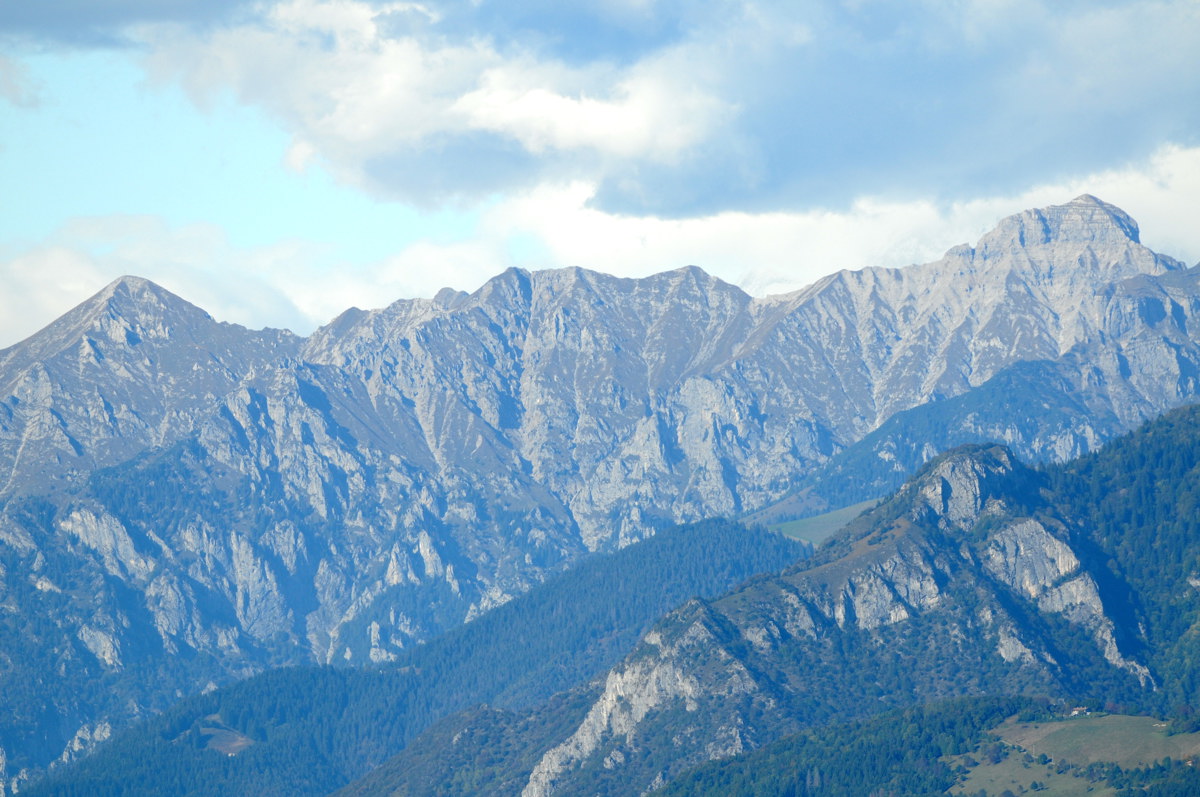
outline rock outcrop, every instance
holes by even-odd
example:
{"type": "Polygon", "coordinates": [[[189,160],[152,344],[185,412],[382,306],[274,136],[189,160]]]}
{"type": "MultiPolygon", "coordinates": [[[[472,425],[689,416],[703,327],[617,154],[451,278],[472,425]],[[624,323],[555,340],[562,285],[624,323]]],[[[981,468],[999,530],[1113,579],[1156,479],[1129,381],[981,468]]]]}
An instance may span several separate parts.
{"type": "Polygon", "coordinates": [[[934,462],[890,501],[863,515],[817,557],[778,576],[753,582],[708,606],[688,605],[665,618],[628,659],[607,674],[604,691],[573,734],[545,753],[530,773],[524,797],[589,793],[599,781],[608,792],[640,793],[703,761],[724,757],[835,715],[842,720],[908,701],[983,693],[1071,693],[1072,681],[1084,677],[1112,681],[1114,691],[1154,688],[1147,664],[1117,645],[1111,612],[1076,550],[1066,521],[1038,498],[1038,476],[1017,462],[1006,448],[961,448],[934,462]]]}

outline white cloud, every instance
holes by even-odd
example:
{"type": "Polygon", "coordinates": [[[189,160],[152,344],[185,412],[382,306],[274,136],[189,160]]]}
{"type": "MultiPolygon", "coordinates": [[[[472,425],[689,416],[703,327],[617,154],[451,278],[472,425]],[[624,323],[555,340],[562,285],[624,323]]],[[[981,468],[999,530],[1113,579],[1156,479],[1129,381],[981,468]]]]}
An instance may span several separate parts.
{"type": "Polygon", "coordinates": [[[109,281],[102,268],[84,253],[70,247],[47,245],[0,261],[0,276],[5,288],[0,294],[0,347],[6,347],[29,336],[97,290],[109,281]]]}
{"type": "Polygon", "coordinates": [[[1200,5],[1193,0],[1072,0],[921,0],[912,4],[879,0],[726,0],[694,4],[676,0],[612,0],[428,3],[369,0],[270,0],[252,5],[225,0],[215,25],[201,3],[188,0],[159,15],[148,2],[102,15],[145,53],[155,79],[181,82],[202,105],[225,92],[269,112],[296,141],[287,161],[295,169],[317,161],[346,183],[424,206],[482,201],[541,184],[595,183],[597,203],[611,209],[668,215],[849,206],[856,196],[937,197],[939,202],[1020,191],[1024,186],[1106,168],[1125,158],[1144,158],[1167,141],[1196,146],[1200,120],[1200,5]]]}
{"type": "Polygon", "coordinates": [[[670,162],[704,139],[716,122],[732,108],[692,85],[681,84],[674,75],[651,64],[626,76],[616,75],[614,86],[602,88],[603,97],[545,87],[556,82],[591,86],[603,82],[590,78],[582,80],[545,79],[544,68],[536,64],[507,65],[488,70],[481,76],[480,87],[459,98],[451,109],[463,115],[470,127],[511,136],[534,155],[550,149],[569,151],[583,149],[623,158],[670,162]]]}
{"type": "Polygon", "coordinates": [[[478,74],[498,58],[484,43],[425,47],[413,38],[389,39],[382,35],[375,20],[385,13],[411,13],[405,4],[380,8],[350,0],[332,3],[297,0],[274,6],[260,23],[223,29],[204,37],[179,26],[153,26],[142,29],[156,49],[147,64],[156,80],[180,79],[197,102],[204,104],[215,94],[231,89],[242,101],[268,108],[301,138],[311,141],[335,164],[352,150],[362,159],[389,141],[391,146],[412,145],[447,126],[447,110],[456,98],[471,88],[478,74]]]}
{"type": "MultiPolygon", "coordinates": [[[[422,202],[435,184],[451,197],[475,180],[479,171],[462,156],[485,158],[507,146],[527,163],[547,152],[668,162],[701,140],[731,107],[672,69],[657,56],[621,68],[600,60],[579,68],[508,43],[507,52],[485,35],[448,39],[425,31],[394,36],[386,22],[398,15],[437,18],[424,7],[406,3],[375,5],[357,0],[290,0],[270,7],[262,19],[201,34],[180,25],[142,26],[139,34],[153,51],[146,63],[155,81],[179,80],[198,104],[207,106],[218,93],[231,90],[241,101],[267,108],[296,138],[287,163],[301,167],[318,155],[342,180],[422,202]],[[474,156],[481,135],[496,137],[491,149],[474,156]],[[377,164],[400,160],[401,166],[388,170],[377,164]],[[416,179],[416,172],[435,174],[429,181],[416,179]],[[445,151],[461,141],[454,157],[445,151]]],[[[485,185],[483,194],[507,185],[485,185]]]]}
{"type": "Polygon", "coordinates": [[[1200,32],[1200,6],[1193,2],[1050,3],[1045,0],[925,0],[919,3],[745,0],[700,4],[631,1],[541,5],[372,3],[365,0],[284,0],[241,22],[214,29],[146,24],[137,34],[151,54],[148,64],[158,79],[182,81],[200,101],[224,91],[270,112],[294,136],[293,167],[318,159],[343,181],[423,205],[480,200],[542,184],[595,183],[597,203],[625,211],[685,215],[724,210],[797,209],[849,204],[857,195],[936,196],[941,203],[982,193],[1012,193],[1027,185],[1103,168],[1119,158],[1144,157],[1168,140],[1193,144],[1200,120],[1200,63],[1194,43],[1200,32]]]}
{"type": "MultiPolygon", "coordinates": [[[[1192,0],[1094,3],[1035,0],[923,0],[917,3],[754,0],[696,4],[673,0],[428,4],[358,0],[268,0],[217,25],[126,21],[157,18],[148,3],[104,23],[141,47],[153,80],[181,83],[201,106],[227,94],[269,112],[293,138],[282,164],[290,169],[327,168],[343,182],[420,205],[463,202],[479,220],[470,233],[418,241],[379,263],[345,263],[334,249],[292,240],[254,249],[233,247],[219,228],[168,225],[156,218],[107,216],[70,222],[35,248],[1,253],[0,341],[26,335],[123,272],[153,278],[227,320],[308,330],[351,305],[370,307],[448,286],[471,290],[508,265],[541,268],[575,264],[632,277],[693,263],[759,294],[798,288],[837,268],[904,264],[938,257],[950,245],[973,241],[1003,215],[1090,192],[1123,207],[1141,222],[1146,244],[1192,263],[1200,259],[1195,209],[1200,199],[1200,5],[1192,0]]],[[[20,64],[0,55],[0,99],[28,105],[37,99],[20,64]]],[[[174,19],[192,19],[204,4],[192,3],[174,19]]]]}
{"type": "Polygon", "coordinates": [[[1015,195],[983,197],[943,205],[928,200],[896,201],[867,197],[856,200],[848,210],[762,213],[726,212],[681,220],[609,214],[588,206],[592,188],[586,184],[542,189],[498,205],[481,224],[498,252],[504,236],[520,231],[541,243],[542,252],[532,266],[578,265],[628,276],[638,276],[693,263],[758,295],[796,290],[835,270],[873,266],[896,267],[936,259],[957,243],[974,243],[1001,218],[1024,209],[1065,202],[1083,193],[1091,193],[1126,210],[1141,222],[1143,242],[1160,252],[1194,263],[1200,260],[1200,230],[1195,221],[1196,198],[1200,197],[1200,149],[1166,146],[1146,162],[1059,183],[1041,185],[1015,195]]]}

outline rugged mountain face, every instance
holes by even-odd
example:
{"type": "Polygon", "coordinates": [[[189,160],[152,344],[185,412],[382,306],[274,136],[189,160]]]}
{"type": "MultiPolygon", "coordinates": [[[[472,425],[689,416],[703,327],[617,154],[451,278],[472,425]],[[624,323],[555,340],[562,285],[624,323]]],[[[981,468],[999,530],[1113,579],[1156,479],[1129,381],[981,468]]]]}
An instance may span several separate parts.
{"type": "Polygon", "coordinates": [[[296,354],[302,341],[290,333],[271,330],[252,332],[233,325],[217,323],[205,313],[146,280],[126,278],[116,282],[45,329],[20,344],[0,352],[0,478],[3,497],[44,492],[94,468],[121,462],[156,446],[166,445],[192,433],[219,401],[259,370],[296,354]]]}
{"type": "Polygon", "coordinates": [[[637,792],[667,781],[700,761],[732,755],[803,727],[901,705],[958,695],[1030,692],[1066,696],[1105,693],[1112,699],[1155,687],[1139,639],[1129,637],[1112,616],[1128,609],[1104,598],[1066,522],[1042,494],[1045,479],[1016,462],[1006,448],[962,448],[938,460],[887,503],[863,516],[845,536],[823,550],[815,561],[753,583],[713,603],[695,601],[665,618],[628,659],[607,674],[602,693],[572,733],[545,752],[528,777],[521,795],[637,792]]]}
{"type": "MultiPolygon", "coordinates": [[[[632,281],[585,271],[505,272],[471,295],[449,292],[368,312],[351,310],[309,338],[216,323],[202,311],[140,279],[122,279],[36,336],[0,353],[0,552],[7,616],[40,618],[5,634],[19,664],[0,678],[9,694],[40,693],[49,706],[31,705],[0,731],[9,776],[88,746],[114,723],[215,682],[287,661],[387,662],[406,646],[495,606],[591,551],[620,547],[670,522],[756,510],[792,493],[813,470],[902,410],[974,390],[1016,363],[1041,359],[1066,369],[1070,391],[1089,411],[1066,433],[1048,424],[1015,441],[1019,447],[1065,456],[1196,394],[1196,274],[1140,245],[1133,220],[1090,196],[1012,217],[978,243],[924,266],[839,273],[797,293],[756,300],[692,267],[632,281]],[[147,682],[169,685],[151,695],[147,682]]],[[[1013,420],[1000,417],[972,430],[987,437],[1013,420]]]]}
{"type": "Polygon", "coordinates": [[[1137,417],[1152,417],[1157,411],[1150,384],[1158,384],[1168,405],[1186,402],[1196,394],[1200,357],[1194,337],[1198,272],[1194,269],[1153,278],[1137,277],[1107,285],[1101,332],[1075,344],[1058,358],[1025,360],[1008,366],[983,383],[953,397],[932,401],[896,414],[806,477],[806,487],[800,491],[815,506],[850,504],[894,489],[914,470],[937,453],[959,445],[986,440],[1002,442],[1032,461],[1063,461],[1095,449],[1099,443],[1129,428],[1137,417]]]}
{"type": "MultiPolygon", "coordinates": [[[[801,559],[810,548],[777,534],[723,520],[662,529],[654,536],[610,554],[597,554],[473,621],[402,653],[398,661],[378,669],[296,667],[270,671],[186,700],[120,734],[85,759],[56,772],[20,793],[60,797],[102,795],[187,794],[199,797],[238,794],[325,795],[372,770],[444,716],[484,703],[501,709],[537,705],[559,692],[586,682],[619,661],[660,616],[695,595],[716,597],[759,573],[775,571],[801,559]]],[[[564,730],[573,712],[564,709],[561,720],[564,730]]],[[[464,785],[460,793],[481,792],[464,785]]]]}

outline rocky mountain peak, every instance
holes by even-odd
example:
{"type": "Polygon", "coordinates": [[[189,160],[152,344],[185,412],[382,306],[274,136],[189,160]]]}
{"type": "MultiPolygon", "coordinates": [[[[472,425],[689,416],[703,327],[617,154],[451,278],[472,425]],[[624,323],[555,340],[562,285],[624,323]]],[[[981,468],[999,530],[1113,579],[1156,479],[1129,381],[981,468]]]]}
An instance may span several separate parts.
{"type": "Polygon", "coordinates": [[[111,283],[90,301],[93,318],[107,318],[118,322],[125,331],[126,342],[133,343],[129,335],[140,336],[139,331],[147,336],[166,339],[174,334],[174,327],[181,325],[204,328],[217,323],[210,314],[150,280],[134,276],[124,276],[111,283]]]}
{"type": "Polygon", "coordinates": [[[957,447],[930,461],[915,478],[919,480],[937,477],[943,477],[949,472],[966,469],[977,474],[982,478],[1008,475],[1023,467],[1008,448],[1002,445],[972,444],[957,447]]]}
{"type": "Polygon", "coordinates": [[[1122,243],[1126,240],[1140,244],[1140,232],[1137,222],[1120,208],[1105,202],[1090,194],[1083,194],[1065,204],[1048,208],[1043,212],[1055,236],[1069,240],[1074,237],[1088,241],[1106,243],[1122,243]]]}
{"type": "Polygon", "coordinates": [[[178,296],[167,289],[147,279],[137,276],[125,275],[110,283],[90,298],[79,305],[76,310],[93,317],[100,313],[131,319],[156,315],[193,316],[197,319],[212,322],[212,317],[205,311],[178,296]]]}
{"type": "Polygon", "coordinates": [[[1028,210],[1005,218],[989,233],[981,239],[975,251],[988,255],[1002,256],[1015,250],[1043,245],[1088,244],[1095,246],[1122,246],[1141,243],[1138,224],[1122,210],[1091,195],[1084,194],[1064,204],[1028,210]]]}
{"type": "Polygon", "coordinates": [[[0,368],[22,368],[31,363],[46,361],[62,351],[78,346],[81,340],[89,340],[100,346],[110,345],[122,349],[135,347],[144,340],[153,339],[164,341],[181,337],[205,337],[217,323],[209,314],[149,280],[133,276],[125,276],[118,279],[27,340],[0,353],[0,368]]]}
{"type": "Polygon", "coordinates": [[[166,289],[148,279],[135,275],[123,275],[114,280],[93,297],[98,300],[109,299],[116,297],[128,297],[137,300],[149,300],[184,301],[166,289]]]}
{"type": "Polygon", "coordinates": [[[931,461],[911,483],[915,515],[935,517],[940,526],[970,529],[985,511],[1012,501],[1015,494],[1018,498],[1032,475],[1025,466],[1019,463],[1008,448],[998,445],[968,445],[953,450],[931,461]]]}
{"type": "MultiPolygon", "coordinates": [[[[439,292],[434,301],[448,308],[455,308],[466,302],[473,300],[477,303],[511,306],[528,305],[532,291],[531,283],[534,275],[525,269],[510,267],[500,274],[490,279],[476,291],[470,294],[459,292],[455,294],[448,294],[444,291],[439,292]]],[[[578,272],[580,269],[565,269],[561,272],[578,272]]]]}

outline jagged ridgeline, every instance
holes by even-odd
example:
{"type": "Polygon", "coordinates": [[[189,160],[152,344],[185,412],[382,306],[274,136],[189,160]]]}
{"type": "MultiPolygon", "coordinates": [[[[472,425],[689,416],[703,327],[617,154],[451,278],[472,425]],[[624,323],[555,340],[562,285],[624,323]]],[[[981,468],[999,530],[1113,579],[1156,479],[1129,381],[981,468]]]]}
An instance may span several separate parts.
{"type": "Polygon", "coordinates": [[[676,523],[757,513],[797,515],[881,495],[945,446],[999,440],[1030,461],[1069,459],[1165,410],[1198,398],[1200,273],[1141,245],[1136,223],[1120,210],[1086,195],[1066,204],[1014,215],[978,241],[923,266],[840,272],[792,294],[755,298],[692,267],[630,281],[579,269],[504,272],[470,295],[447,290],[430,300],[404,300],[374,311],[350,310],[309,337],[224,324],[145,279],[121,279],[40,332],[0,354],[0,697],[13,709],[0,715],[0,784],[11,790],[53,762],[78,758],[117,729],[187,696],[276,666],[303,664],[377,665],[401,659],[416,644],[476,618],[597,552],[617,550],[676,523]]]}
{"type": "Polygon", "coordinates": [[[399,661],[377,669],[292,668],[274,671],[183,702],[133,731],[118,736],[89,757],[21,794],[324,794],[369,771],[441,717],[483,702],[502,707],[533,706],[594,676],[618,661],[660,615],[693,596],[714,597],[756,574],[777,570],[807,555],[809,547],[775,534],[721,520],[671,528],[613,554],[599,555],[464,626],[411,651],[399,661]]]}
{"type": "MultiPolygon", "coordinates": [[[[1200,598],[1200,516],[1193,510],[1200,491],[1200,406],[1176,411],[1092,455],[1061,466],[1031,471],[1000,446],[957,449],[935,460],[889,500],[860,518],[807,561],[770,578],[758,579],[713,602],[693,601],[667,616],[593,689],[570,692],[531,712],[484,710],[450,719],[345,792],[349,795],[436,794],[462,783],[489,794],[559,795],[634,794],[684,777],[698,791],[742,782],[750,793],[769,793],[772,782],[805,791],[793,765],[806,759],[817,769],[842,759],[835,726],[852,718],[908,707],[932,706],[907,739],[886,735],[887,722],[870,725],[883,745],[855,765],[880,788],[904,791],[903,783],[954,781],[937,757],[961,751],[966,739],[948,733],[939,700],[972,695],[1031,695],[1057,702],[1164,716],[1180,731],[1195,728],[1200,668],[1194,632],[1200,598]],[[692,777],[692,766],[762,748],[765,753],[733,762],[727,773],[717,764],[692,777]],[[560,729],[567,705],[579,719],[560,729]],[[903,767],[926,757],[916,773],[903,767]]],[[[964,720],[973,733],[988,725],[964,720]]],[[[1167,769],[1162,778],[1187,775],[1167,769]]]]}

